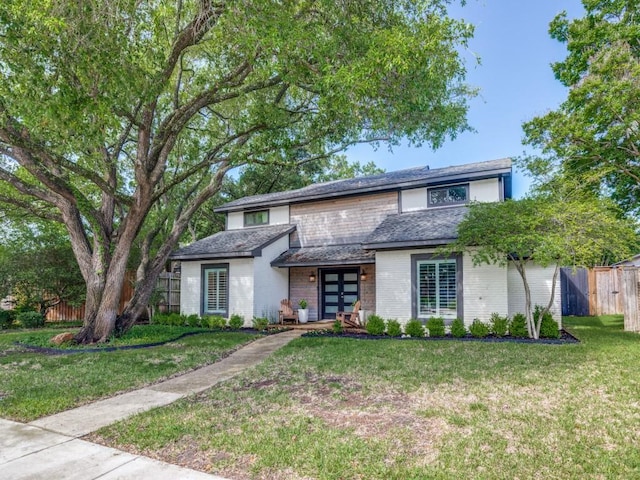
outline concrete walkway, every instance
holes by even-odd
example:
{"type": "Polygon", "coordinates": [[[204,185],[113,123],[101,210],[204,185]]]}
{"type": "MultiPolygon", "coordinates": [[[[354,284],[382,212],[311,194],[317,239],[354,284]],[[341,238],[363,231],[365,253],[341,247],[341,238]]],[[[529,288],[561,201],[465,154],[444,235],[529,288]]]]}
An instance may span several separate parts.
{"type": "Polygon", "coordinates": [[[151,480],[176,479],[225,479],[91,443],[78,438],[100,428],[153,408],[166,405],[186,396],[206,390],[261,362],[275,351],[301,335],[304,331],[290,331],[262,338],[240,349],[219,362],[157,384],[43,418],[26,424],[0,419],[0,477],[15,480],[58,478],[80,480],[147,479],[151,480]]]}

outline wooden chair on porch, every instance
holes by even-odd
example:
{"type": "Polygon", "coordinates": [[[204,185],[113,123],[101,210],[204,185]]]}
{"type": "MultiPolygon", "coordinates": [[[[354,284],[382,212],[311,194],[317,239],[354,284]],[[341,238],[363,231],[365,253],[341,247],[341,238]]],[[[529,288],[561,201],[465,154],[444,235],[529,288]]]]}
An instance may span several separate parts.
{"type": "Polygon", "coordinates": [[[279,319],[279,323],[284,325],[287,322],[291,322],[297,324],[299,323],[298,313],[293,308],[289,299],[284,299],[280,301],[279,319]]]}
{"type": "Polygon", "coordinates": [[[361,304],[358,299],[353,306],[353,310],[350,312],[336,312],[336,319],[339,320],[344,328],[362,328],[362,324],[359,318],[359,312],[361,304]]]}

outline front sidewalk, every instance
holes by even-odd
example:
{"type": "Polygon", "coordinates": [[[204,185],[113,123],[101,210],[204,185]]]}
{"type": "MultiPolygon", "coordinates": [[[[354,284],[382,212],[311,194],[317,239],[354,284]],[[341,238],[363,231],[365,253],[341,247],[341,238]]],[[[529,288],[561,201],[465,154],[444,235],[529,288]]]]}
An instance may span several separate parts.
{"type": "Polygon", "coordinates": [[[58,478],[83,480],[144,479],[154,480],[173,479],[194,479],[225,480],[221,478],[91,443],[77,438],[136,414],[161,406],[167,405],[183,397],[206,390],[261,362],[271,354],[301,335],[303,331],[288,331],[262,338],[240,349],[219,362],[157,384],[36,420],[27,425],[0,418],[0,470],[3,478],[15,480],[58,478]]]}

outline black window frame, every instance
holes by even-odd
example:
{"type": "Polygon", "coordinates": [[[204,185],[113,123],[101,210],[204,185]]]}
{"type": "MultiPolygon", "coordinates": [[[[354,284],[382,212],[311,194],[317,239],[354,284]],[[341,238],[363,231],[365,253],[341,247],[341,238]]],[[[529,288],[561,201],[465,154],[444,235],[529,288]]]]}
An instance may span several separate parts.
{"type": "Polygon", "coordinates": [[[244,227],[249,227],[258,226],[269,225],[270,217],[270,213],[269,209],[263,209],[259,210],[245,211],[243,214],[243,223],[244,227]],[[266,213],[266,221],[262,223],[253,223],[251,224],[247,223],[247,216],[250,215],[258,214],[259,213],[266,213]]]}
{"type": "Polygon", "coordinates": [[[219,315],[225,318],[229,318],[229,304],[230,282],[230,270],[229,263],[218,263],[214,264],[201,264],[201,284],[200,291],[201,295],[200,308],[200,316],[211,315],[219,315]],[[206,294],[205,289],[205,274],[208,269],[225,269],[227,277],[225,296],[225,308],[223,314],[215,313],[205,312],[205,298],[206,294]]]}
{"type": "Polygon", "coordinates": [[[434,187],[427,188],[427,207],[433,208],[449,206],[454,205],[462,205],[468,203],[469,199],[469,183],[460,184],[446,185],[434,187]],[[446,190],[457,187],[465,187],[465,200],[459,201],[448,201],[444,203],[435,204],[431,202],[431,192],[436,191],[442,190],[446,190]]]}

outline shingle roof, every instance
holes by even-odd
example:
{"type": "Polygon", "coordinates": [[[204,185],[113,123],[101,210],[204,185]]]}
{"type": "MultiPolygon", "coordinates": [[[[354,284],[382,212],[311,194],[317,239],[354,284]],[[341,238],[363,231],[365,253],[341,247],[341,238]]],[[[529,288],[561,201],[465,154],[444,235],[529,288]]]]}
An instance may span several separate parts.
{"type": "Polygon", "coordinates": [[[457,227],[468,211],[468,207],[464,206],[433,208],[417,212],[389,215],[362,243],[363,247],[367,249],[402,248],[418,246],[440,245],[452,242],[457,238],[457,227]]]}
{"type": "Polygon", "coordinates": [[[283,236],[295,231],[295,225],[279,225],[247,228],[220,232],[177,250],[171,254],[170,258],[174,260],[199,260],[219,258],[231,258],[260,256],[262,249],[283,236]]]}
{"type": "Polygon", "coordinates": [[[365,251],[360,244],[345,244],[347,245],[324,246],[315,247],[293,248],[285,252],[271,262],[272,267],[318,266],[343,265],[356,264],[375,263],[375,251],[365,251]]]}
{"type": "Polygon", "coordinates": [[[404,187],[439,183],[491,176],[498,174],[510,174],[512,162],[509,158],[433,169],[426,167],[419,167],[369,176],[314,184],[300,189],[246,197],[227,203],[214,210],[219,212],[286,204],[296,201],[301,201],[356,194],[366,192],[375,192],[404,187]]]}

